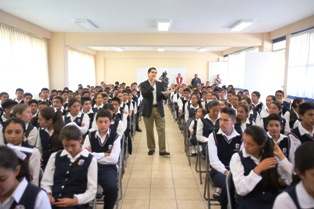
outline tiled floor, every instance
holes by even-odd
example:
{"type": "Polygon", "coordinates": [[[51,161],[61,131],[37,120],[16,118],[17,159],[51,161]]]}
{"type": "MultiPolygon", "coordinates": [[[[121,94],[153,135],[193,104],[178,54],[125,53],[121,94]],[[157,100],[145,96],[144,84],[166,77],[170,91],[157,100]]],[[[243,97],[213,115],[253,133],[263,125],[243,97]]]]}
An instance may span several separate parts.
{"type": "MultiPolygon", "coordinates": [[[[184,149],[183,136],[179,130],[178,126],[174,121],[170,111],[166,105],[165,108],[167,150],[171,153],[171,157],[158,156],[158,148],[153,156],[147,156],[147,147],[145,129],[142,119],[139,123],[143,131],[141,133],[137,132],[134,138],[133,145],[133,154],[128,159],[126,168],[122,183],[123,193],[123,197],[120,201],[120,208],[125,209],[207,209],[207,201],[203,199],[204,183],[200,186],[199,175],[195,170],[195,158],[192,158],[192,164],[190,168],[184,149]]],[[[158,139],[156,131],[154,136],[158,139]]],[[[97,208],[103,208],[99,204],[97,208]]],[[[202,178],[205,179],[205,173],[202,178]]],[[[211,206],[215,209],[219,208],[211,206]]]]}

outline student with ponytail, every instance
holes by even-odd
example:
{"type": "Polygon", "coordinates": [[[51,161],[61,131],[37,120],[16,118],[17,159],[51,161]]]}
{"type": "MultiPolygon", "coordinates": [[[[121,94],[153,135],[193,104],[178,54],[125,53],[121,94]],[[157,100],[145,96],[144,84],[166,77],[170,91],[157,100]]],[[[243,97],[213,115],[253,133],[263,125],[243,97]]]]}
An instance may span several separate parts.
{"type": "Polygon", "coordinates": [[[49,209],[51,208],[47,194],[39,188],[29,183],[30,177],[27,164],[24,160],[25,155],[18,151],[14,151],[6,146],[0,146],[0,204],[0,208],[6,208],[11,209],[15,208],[36,209],[49,209]],[[17,154],[18,154],[22,159],[17,158],[17,154]]]}
{"type": "Polygon", "coordinates": [[[237,208],[240,209],[246,208],[265,209],[271,209],[274,201],[280,190],[280,182],[284,182],[287,186],[290,184],[292,179],[291,174],[287,171],[290,169],[285,169],[289,164],[289,162],[277,144],[274,143],[267,135],[263,128],[253,125],[254,126],[247,127],[243,136],[243,145],[244,149],[233,155],[230,162],[230,170],[233,175],[233,179],[238,196],[237,201],[237,208]],[[284,169],[277,169],[281,167],[284,169]]]}
{"type": "Polygon", "coordinates": [[[52,153],[62,149],[62,143],[59,137],[62,128],[63,128],[64,124],[62,114],[60,110],[55,109],[51,107],[47,107],[40,110],[38,116],[38,122],[40,126],[38,136],[36,147],[39,149],[42,155],[42,168],[45,169],[46,165],[51,154],[52,153]]]}

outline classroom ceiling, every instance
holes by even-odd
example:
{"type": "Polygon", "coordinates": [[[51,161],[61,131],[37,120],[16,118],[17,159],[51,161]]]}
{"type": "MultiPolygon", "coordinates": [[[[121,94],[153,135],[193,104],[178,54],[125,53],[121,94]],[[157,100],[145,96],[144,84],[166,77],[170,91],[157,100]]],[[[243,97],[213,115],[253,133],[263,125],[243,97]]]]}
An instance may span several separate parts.
{"type": "MultiPolygon", "coordinates": [[[[243,19],[249,19],[255,22],[241,33],[256,33],[269,32],[308,17],[314,15],[314,0],[207,0],[89,0],[29,0],[25,1],[17,0],[0,0],[0,10],[28,21],[53,32],[86,32],[74,23],[74,19],[87,19],[93,22],[98,28],[89,32],[106,32],[129,33],[231,33],[229,27],[237,21],[243,19]],[[166,19],[171,21],[169,32],[158,32],[156,21],[166,19]]],[[[214,50],[220,50],[218,46],[214,50]]],[[[208,46],[209,51],[212,46],[208,46]]]]}

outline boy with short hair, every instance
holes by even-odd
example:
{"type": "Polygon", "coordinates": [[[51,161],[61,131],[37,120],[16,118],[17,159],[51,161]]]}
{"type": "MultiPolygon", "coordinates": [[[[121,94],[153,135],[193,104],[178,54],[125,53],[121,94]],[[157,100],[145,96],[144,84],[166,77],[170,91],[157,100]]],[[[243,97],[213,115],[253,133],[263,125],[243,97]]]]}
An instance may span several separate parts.
{"type": "Polygon", "coordinates": [[[14,100],[18,103],[24,103],[23,98],[24,90],[21,88],[17,88],[15,93],[16,97],[14,100]]]}

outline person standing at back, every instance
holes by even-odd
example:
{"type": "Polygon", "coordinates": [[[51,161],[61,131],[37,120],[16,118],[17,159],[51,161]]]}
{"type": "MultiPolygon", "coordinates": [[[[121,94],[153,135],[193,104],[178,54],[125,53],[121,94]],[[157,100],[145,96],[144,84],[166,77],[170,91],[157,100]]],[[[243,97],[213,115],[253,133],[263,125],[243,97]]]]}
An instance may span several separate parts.
{"type": "Polygon", "coordinates": [[[143,97],[143,106],[142,117],[143,115],[146,130],[147,144],[149,150],[147,155],[153,155],[156,148],[154,135],[153,128],[155,122],[157,128],[159,147],[159,155],[163,156],[170,155],[170,153],[166,151],[165,134],[165,122],[164,113],[163,100],[167,100],[168,94],[162,92],[163,86],[161,82],[157,81],[156,74],[157,76],[157,71],[155,67],[148,68],[148,79],[140,84],[141,93],[143,97]]]}
{"type": "Polygon", "coordinates": [[[196,87],[198,83],[201,84],[201,80],[202,79],[198,78],[198,74],[195,74],[193,80],[192,78],[191,85],[194,87],[196,87]]]}

